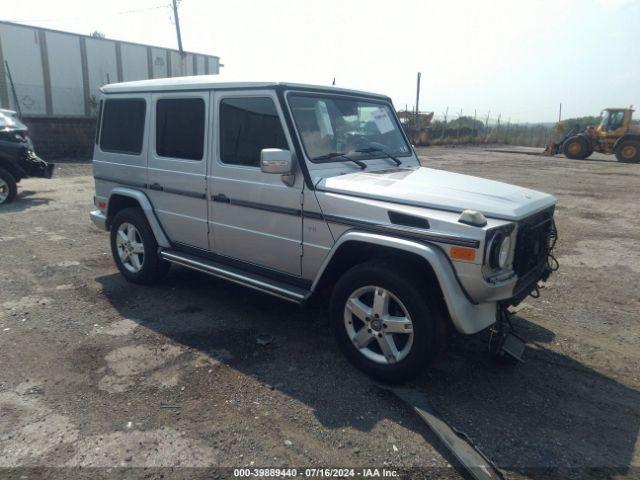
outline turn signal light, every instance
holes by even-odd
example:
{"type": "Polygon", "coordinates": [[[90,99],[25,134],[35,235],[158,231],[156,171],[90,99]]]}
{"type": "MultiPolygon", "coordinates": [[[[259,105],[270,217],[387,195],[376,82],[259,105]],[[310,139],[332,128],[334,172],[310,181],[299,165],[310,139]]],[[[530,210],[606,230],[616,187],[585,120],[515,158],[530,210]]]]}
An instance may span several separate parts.
{"type": "Polygon", "coordinates": [[[457,247],[455,246],[450,248],[450,254],[451,258],[458,260],[471,261],[475,260],[476,256],[476,250],[472,248],[462,247],[457,247]]]}

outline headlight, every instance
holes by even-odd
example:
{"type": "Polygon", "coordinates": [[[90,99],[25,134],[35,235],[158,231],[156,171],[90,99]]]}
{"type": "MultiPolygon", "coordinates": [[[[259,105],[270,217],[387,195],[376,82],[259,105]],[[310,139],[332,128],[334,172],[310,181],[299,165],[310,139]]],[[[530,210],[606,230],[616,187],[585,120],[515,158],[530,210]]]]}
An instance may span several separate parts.
{"type": "Polygon", "coordinates": [[[491,244],[489,260],[490,267],[494,269],[501,269],[506,268],[511,248],[511,237],[500,232],[495,235],[491,244]]]}

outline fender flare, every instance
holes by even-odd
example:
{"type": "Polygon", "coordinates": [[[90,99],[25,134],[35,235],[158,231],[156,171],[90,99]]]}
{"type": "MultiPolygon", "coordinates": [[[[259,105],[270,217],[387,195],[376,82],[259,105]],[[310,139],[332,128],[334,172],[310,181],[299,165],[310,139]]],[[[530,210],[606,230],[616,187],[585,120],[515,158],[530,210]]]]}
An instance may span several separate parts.
{"type": "Polygon", "coordinates": [[[372,244],[399,250],[419,256],[426,260],[431,266],[439,283],[453,325],[462,334],[472,334],[484,329],[496,321],[497,302],[474,303],[468,296],[457,279],[456,273],[450,261],[439,247],[425,243],[373,233],[357,231],[348,231],[337,240],[325,259],[311,287],[311,291],[315,290],[326,269],[330,264],[335,254],[343,244],[353,241],[372,244]]]}
{"type": "Polygon", "coordinates": [[[172,247],[156,215],[152,205],[146,194],[136,189],[123,187],[116,187],[110,192],[107,204],[106,216],[109,218],[109,210],[113,196],[123,196],[136,200],[145,215],[150,226],[153,232],[157,242],[160,247],[168,248],[172,247]]]}
{"type": "Polygon", "coordinates": [[[630,140],[640,141],[640,134],[627,133],[618,138],[614,144],[613,150],[615,151],[617,149],[619,145],[625,141],[630,140]]]}

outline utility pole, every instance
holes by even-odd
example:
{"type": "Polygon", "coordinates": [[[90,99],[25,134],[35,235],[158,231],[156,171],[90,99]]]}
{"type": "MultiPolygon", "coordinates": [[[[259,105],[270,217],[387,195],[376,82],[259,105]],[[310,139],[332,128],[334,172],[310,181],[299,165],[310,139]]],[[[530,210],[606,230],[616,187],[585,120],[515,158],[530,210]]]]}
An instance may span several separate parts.
{"type": "Polygon", "coordinates": [[[558,122],[561,122],[562,114],[562,104],[560,101],[559,108],[558,122]]]}
{"type": "Polygon", "coordinates": [[[183,48],[181,34],[179,19],[178,10],[178,0],[172,0],[174,16],[176,31],[178,46],[179,51],[181,59],[181,74],[184,75],[186,68],[186,59],[183,48]]]}
{"type": "Polygon", "coordinates": [[[457,138],[458,140],[460,136],[460,132],[461,120],[463,110],[461,109],[459,114],[458,117],[457,134],[457,138]]]}
{"type": "Polygon", "coordinates": [[[416,130],[418,128],[419,120],[419,102],[420,94],[421,78],[421,74],[422,73],[418,72],[417,77],[417,84],[416,99],[415,122],[415,126],[416,130]]]}
{"type": "Polygon", "coordinates": [[[474,118],[472,132],[472,138],[475,139],[477,135],[476,130],[477,113],[477,109],[474,109],[474,118]]]}
{"type": "Polygon", "coordinates": [[[490,114],[490,110],[489,110],[486,117],[484,127],[484,138],[485,144],[488,137],[488,123],[490,114]]]}
{"type": "Polygon", "coordinates": [[[442,131],[441,138],[444,138],[447,122],[448,111],[449,107],[447,105],[446,110],[444,113],[444,119],[442,131]]]}
{"type": "Polygon", "coordinates": [[[14,108],[16,109],[19,118],[22,118],[21,106],[20,105],[13,80],[9,66],[8,60],[5,60],[6,73],[8,77],[12,93],[14,104],[14,108]]]}

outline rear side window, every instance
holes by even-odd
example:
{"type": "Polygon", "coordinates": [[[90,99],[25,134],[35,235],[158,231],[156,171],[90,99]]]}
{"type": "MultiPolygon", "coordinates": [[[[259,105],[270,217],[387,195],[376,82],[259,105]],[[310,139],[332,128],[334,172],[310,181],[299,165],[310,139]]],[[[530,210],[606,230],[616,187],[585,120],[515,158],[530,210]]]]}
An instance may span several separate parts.
{"type": "Polygon", "coordinates": [[[227,164],[259,167],[260,151],[265,148],[272,148],[289,149],[273,99],[267,97],[262,98],[243,98],[223,99],[220,105],[220,149],[221,161],[227,164]]]}
{"type": "Polygon", "coordinates": [[[113,99],[104,101],[102,120],[102,129],[100,137],[100,146],[101,150],[129,154],[140,154],[142,150],[146,107],[146,103],[144,99],[113,99]]]}
{"type": "Polygon", "coordinates": [[[192,160],[202,160],[203,156],[205,121],[205,104],[203,98],[182,98],[178,99],[161,99],[156,102],[156,152],[158,156],[192,160]]]}

